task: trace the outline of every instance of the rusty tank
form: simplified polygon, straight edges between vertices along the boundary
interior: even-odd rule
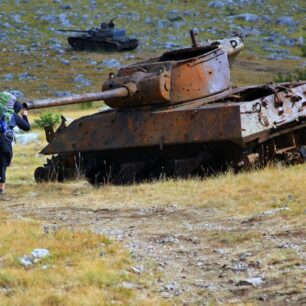
[[[261,167],[274,160],[280,160],[287,164],[303,162],[306,156],[306,80],[294,83],[266,84],[235,88],[231,86],[229,60],[230,53],[220,44],[212,43],[199,46],[192,31],[192,47],[166,52],[160,56],[123,67],[116,74],[112,73],[104,83],[100,92],[31,102],[24,104],[29,109],[104,100],[108,108],[91,115],[79,118],[66,127],[64,120],[56,132],[46,126],[47,139],[49,143],[40,153],[51,156],[43,166],[36,169],[35,174],[36,181],[73,179],[83,174],[92,184],[110,183],[121,184],[167,177],[185,177],[191,175],[205,175],[226,169],[230,167],[236,171],[243,168]]]

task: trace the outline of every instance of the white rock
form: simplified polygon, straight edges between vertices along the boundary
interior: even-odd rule
[[[46,249],[34,249],[31,254],[33,257],[38,258],[43,258],[49,256],[49,251]]]
[[[30,132],[32,133],[16,134],[15,133],[16,142],[22,145],[26,145],[30,143],[37,142],[38,142],[39,138],[39,135],[36,133]]]
[[[18,258],[21,265],[25,266],[23,267],[28,267],[32,265],[33,264],[32,259],[30,256],[26,255],[23,256]]]
[[[261,277],[252,277],[254,278],[250,278],[246,280],[254,286],[257,286],[263,283],[263,281]]]

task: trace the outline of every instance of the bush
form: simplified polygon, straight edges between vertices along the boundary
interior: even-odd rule
[[[302,54],[303,57],[306,57],[306,46],[304,43],[304,45],[300,47]]]
[[[306,78],[306,69],[298,69],[293,72],[285,73],[278,73],[276,77],[274,79],[275,82],[280,82],[278,83],[284,82],[288,82],[301,80],[305,80]]]
[[[46,111],[41,114],[39,118],[34,120],[34,124],[36,127],[43,128],[46,126],[54,126],[60,123],[61,119],[61,114],[59,113],[55,113],[50,111]]]
[[[89,109],[93,107],[93,102],[85,102],[87,103],[82,103],[81,105],[81,109],[84,110],[85,110]]]

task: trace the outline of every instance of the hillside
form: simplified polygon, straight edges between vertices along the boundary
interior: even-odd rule
[[[17,1],[3,0],[0,4],[1,29],[0,38],[1,57],[0,62],[1,89],[16,89],[28,98],[65,95],[70,92],[76,93],[97,90],[110,71],[115,71],[121,66],[170,49],[190,45],[189,31],[192,27],[198,31],[198,40],[219,39],[238,33],[244,36],[246,46],[233,72],[234,82],[239,85],[247,83],[272,81],[278,71],[291,71],[304,65],[301,46],[305,46],[305,4],[304,0],[284,1],[251,1],[247,0],[197,1],[123,1],[110,3],[106,1],[72,1],[50,0],[42,2],[37,0],[28,1],[24,0]],[[99,26],[102,21],[108,21],[114,17],[118,27],[126,29],[128,34],[139,38],[141,45],[135,52],[109,53],[73,52],[66,42],[67,34],[55,31],[60,28],[69,29],[88,29]],[[248,73],[248,78],[243,77]]]
[[[127,186],[115,186],[107,184],[98,188],[92,186],[81,177],[75,181],[37,184],[33,178],[34,170],[45,162],[46,157],[38,154],[46,144],[43,130],[32,127],[38,138],[26,146],[18,142],[14,147],[14,159],[8,170],[7,189],[11,201],[1,202],[0,217],[0,305],[33,305],[61,306],[80,305],[136,305],[146,306],[165,305],[306,305],[306,229],[305,164],[285,167],[279,163],[264,169],[234,173],[230,170],[206,178],[166,179]],[[298,69],[305,72],[306,5],[304,0],[281,1],[273,0],[217,0],[213,1],[169,0],[162,1],[144,0],[133,1],[77,0],[0,0],[0,90],[14,91],[22,100],[64,96],[70,93],[98,92],[104,80],[121,66],[176,48],[190,45],[189,29],[196,28],[199,41],[223,38],[238,32],[243,35],[246,47],[239,56],[232,70],[232,84],[239,85],[272,82],[280,72],[287,74]],[[67,35],[56,29],[89,29],[113,18],[118,27],[126,29],[128,35],[139,38],[141,45],[135,51],[119,53],[73,51],[67,44]],[[102,102],[91,105],[59,107],[51,110],[60,111],[71,120],[96,112]],[[36,250],[48,250],[48,257],[37,258],[32,253]],[[41,109],[29,113],[31,124],[40,115]]]

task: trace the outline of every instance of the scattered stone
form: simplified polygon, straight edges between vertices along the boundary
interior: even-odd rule
[[[156,243],[164,244],[173,243],[178,243],[179,241],[179,239],[175,237],[170,236],[168,237],[161,237],[156,239]]]
[[[261,20],[267,24],[271,24],[272,22],[272,20],[270,16],[266,15],[262,16],[261,15]]]
[[[305,41],[304,37],[299,37],[297,40],[297,44],[300,48],[301,47],[305,45]]]
[[[70,65],[70,62],[68,60],[62,59],[61,58],[61,63],[65,65]]]
[[[268,217],[273,216],[281,212],[288,211],[290,211],[291,210],[287,207],[284,207],[280,208],[274,209],[259,213],[253,216],[245,221],[241,222],[244,223],[253,222],[257,222],[262,220]]]
[[[171,42],[167,42],[163,44],[164,48],[168,49],[172,49],[181,47],[181,45],[177,43]]]
[[[1,80],[8,81],[9,81],[13,80],[14,76],[13,74],[9,73],[7,74],[5,74],[2,78],[1,76]]]
[[[46,15],[42,16],[38,19],[40,19],[40,21],[42,21],[52,24],[58,24],[58,17],[53,15]]]
[[[134,59],[136,57],[132,54],[127,53],[127,54],[124,55],[124,58],[128,60],[130,59]]]
[[[118,60],[114,59],[107,59],[102,62],[103,66],[105,66],[109,68],[119,68],[121,67],[121,63]]]
[[[139,287],[135,284],[130,282],[122,282],[120,285],[120,287],[128,289],[134,289]]]
[[[35,80],[37,78],[35,77],[34,76],[27,72],[24,73],[20,74],[19,73],[18,79],[21,81],[31,80]]]
[[[74,77],[73,81],[76,83],[77,83],[81,86],[89,86],[91,85],[91,81],[87,79],[84,75],[80,74],[78,74],[78,75]]]
[[[246,21],[246,22],[255,23],[259,21],[259,17],[257,15],[248,13],[244,13],[246,14],[235,15],[237,16],[232,16],[232,18]]]
[[[236,286],[257,286],[263,283],[262,278],[260,277],[252,277],[254,278],[250,278],[246,280],[241,280],[234,285]]]
[[[176,288],[174,283],[170,283],[170,284],[165,285],[164,289],[170,292],[174,292]]]
[[[295,21],[292,17],[288,16],[282,16],[278,18],[277,17],[276,23],[277,25],[288,26],[295,26],[299,23]]]
[[[145,24],[152,24],[152,19],[151,18],[147,16],[144,21]]]
[[[66,10],[71,10],[72,9],[72,5],[68,4],[64,4],[60,6],[61,9]]]
[[[49,256],[49,251],[46,249],[34,249],[31,253],[32,256],[36,258],[43,258]]]
[[[169,21],[167,20],[158,20],[156,26],[158,29],[162,29],[170,27],[169,26]]]
[[[68,27],[66,26],[71,26],[71,24],[69,20],[65,14],[63,13],[62,12],[59,16],[59,20],[61,24],[61,26]]]
[[[210,2],[206,5],[210,8],[223,8],[225,5],[226,4],[222,1],[212,1]]]
[[[21,265],[25,266],[23,267],[28,267],[32,265],[33,265],[33,259],[32,257],[28,255],[24,255],[24,256],[18,258]]]
[[[37,133],[31,132],[29,133],[25,133],[15,134],[16,142],[22,145],[26,145],[30,143],[37,143],[39,140],[39,134]]]
[[[94,60],[88,60],[88,62],[86,62],[90,65],[95,66],[97,65],[97,62]]]
[[[222,255],[226,254],[226,250],[224,249],[216,249],[213,251],[221,255]]]
[[[21,91],[17,90],[9,90],[10,93],[14,95],[19,99],[23,99],[24,97],[24,95]]]
[[[64,97],[72,95],[71,94],[71,92],[67,91],[56,91],[58,92],[54,92],[54,96],[57,97]]]
[[[132,267],[131,270],[135,273],[139,274],[143,272],[144,271],[144,267],[142,266],[134,266],[136,267]]]
[[[248,267],[248,264],[244,262],[240,261],[239,262],[235,262],[231,268],[232,271],[238,272],[247,271]]]
[[[181,17],[181,12],[177,10],[172,10],[168,12],[167,15],[168,20],[172,22],[176,21],[180,21],[183,20],[182,15]]]

